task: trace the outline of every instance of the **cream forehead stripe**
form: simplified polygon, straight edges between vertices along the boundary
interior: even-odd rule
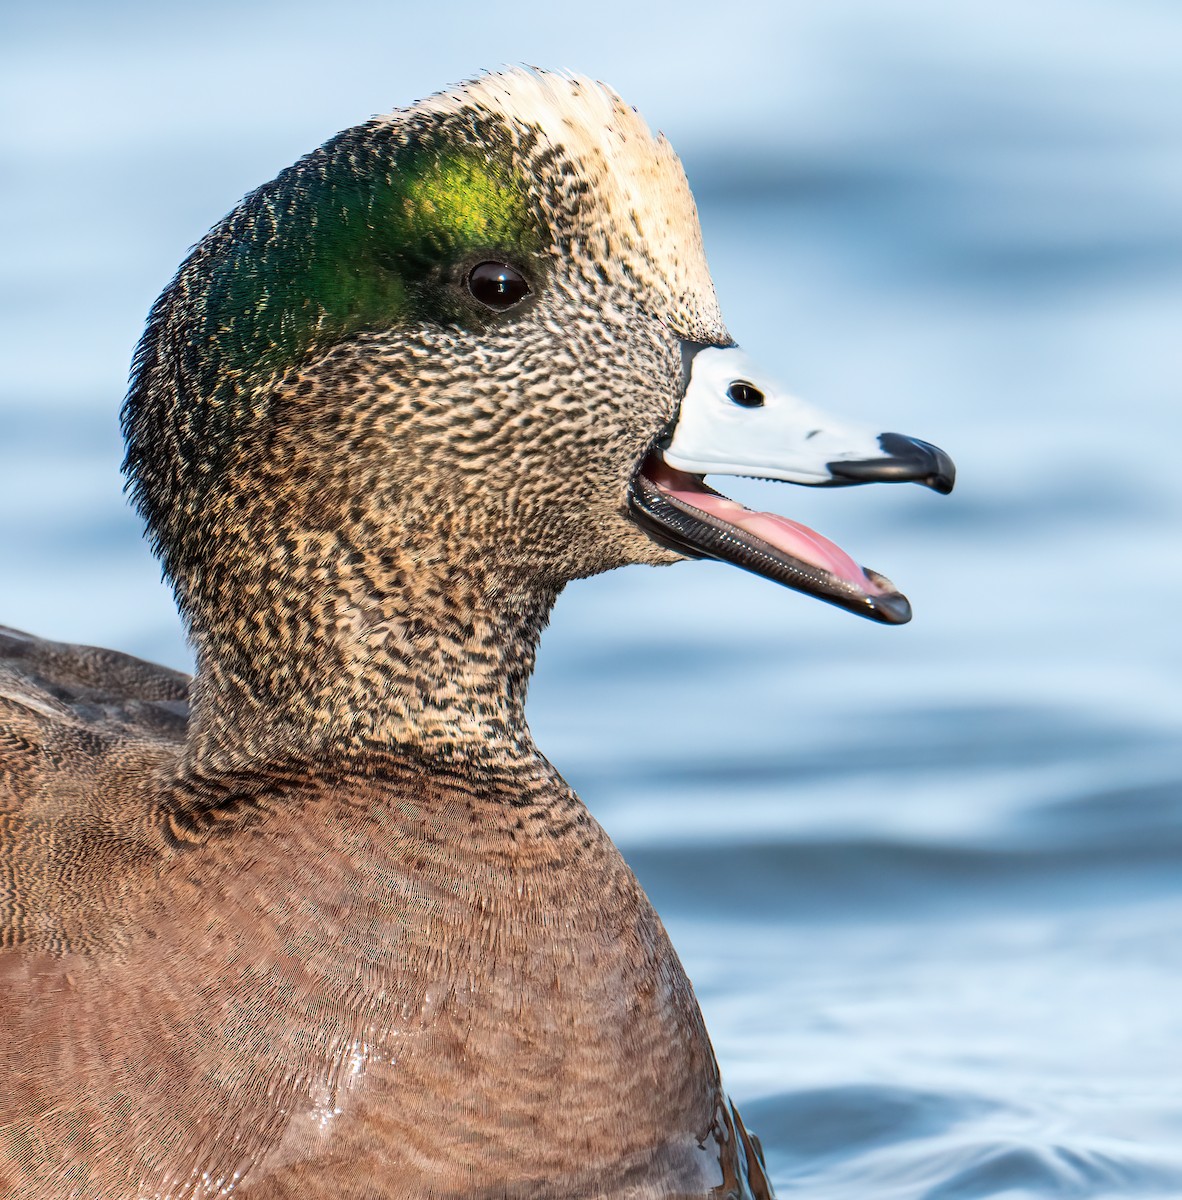
[[[681,319],[688,327],[677,332],[702,340],[728,341],[703,248],[697,210],[680,161],[664,135],[654,136],[641,116],[606,85],[577,76],[516,68],[486,75],[418,103],[412,111],[449,114],[476,107],[537,132],[545,142],[561,147],[588,180],[594,181],[602,219],[598,229],[611,253],[627,260],[644,282],[666,294],[672,317]]]

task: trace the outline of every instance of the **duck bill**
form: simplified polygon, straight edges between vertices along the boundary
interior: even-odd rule
[[[860,565],[843,550],[808,527],[777,514],[752,511],[705,485],[705,475],[751,476],[813,486],[843,486],[874,482],[917,482],[945,495],[952,490],[956,469],[944,451],[917,439],[834,420],[791,395],[766,375],[738,347],[686,347],[687,382],[681,405],[671,429],[637,469],[628,498],[632,518],[654,541],[689,557],[711,558],[730,563],[873,620],[889,624],[904,624],[912,616],[908,601],[887,578]]]

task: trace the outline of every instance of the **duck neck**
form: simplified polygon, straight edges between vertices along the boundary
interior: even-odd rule
[[[349,560],[327,571],[323,557],[309,571],[284,563],[270,587],[266,571],[248,581],[224,580],[228,602],[207,607],[230,617],[202,620],[201,607],[190,605],[197,663],[186,767],[204,774],[234,772],[294,759],[324,764],[362,758],[371,764],[387,754],[459,765],[485,763],[501,767],[538,757],[525,720],[525,701],[539,638],[559,591],[473,562],[426,567],[400,565],[386,556],[379,571],[372,562]]]

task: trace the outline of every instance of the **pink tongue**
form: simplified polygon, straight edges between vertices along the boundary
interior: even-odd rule
[[[839,547],[806,526],[776,514],[753,511],[723,496],[698,488],[692,476],[662,465],[658,471],[645,471],[662,491],[684,503],[755,535],[784,553],[827,572],[871,595],[883,594],[884,590],[868,578],[862,568]]]

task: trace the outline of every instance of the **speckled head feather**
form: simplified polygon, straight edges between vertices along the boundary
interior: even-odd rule
[[[480,673],[463,630],[433,642],[455,648],[456,659],[389,678],[360,681],[382,664],[418,657],[405,630],[473,623],[494,597],[515,596],[511,640],[500,615],[486,619],[505,641],[531,647],[555,597],[567,580],[631,562],[669,562],[676,557],[641,534],[624,511],[628,481],[680,399],[682,341],[726,343],[689,188],[677,157],[611,89],[584,79],[514,69],[491,75],[345,131],[253,193],[198,245],[154,307],[137,355],[124,418],[132,490],[190,622],[199,662],[198,712],[231,709],[239,731],[252,708],[261,727],[365,725],[404,696],[437,686],[433,674]],[[469,271],[481,260],[508,263],[528,281],[530,295],[506,312],[489,311],[465,286]],[[533,649],[512,673],[524,688]]]
[[[229,395],[254,394],[329,345],[359,333],[427,320],[459,322],[473,318],[439,287],[444,270],[467,251],[498,249],[558,258],[581,256],[613,283],[626,283],[673,332],[696,343],[726,339],[702,244],[696,209],[680,162],[664,136],[653,137],[640,115],[603,84],[577,77],[517,69],[485,76],[342,133],[252,194],[201,242],[157,304],[137,354],[124,422],[131,441],[127,466],[151,520],[152,490],[139,468],[155,456],[152,390],[167,367],[166,350],[194,370],[200,387],[185,386],[183,400],[191,408],[223,409]]]

